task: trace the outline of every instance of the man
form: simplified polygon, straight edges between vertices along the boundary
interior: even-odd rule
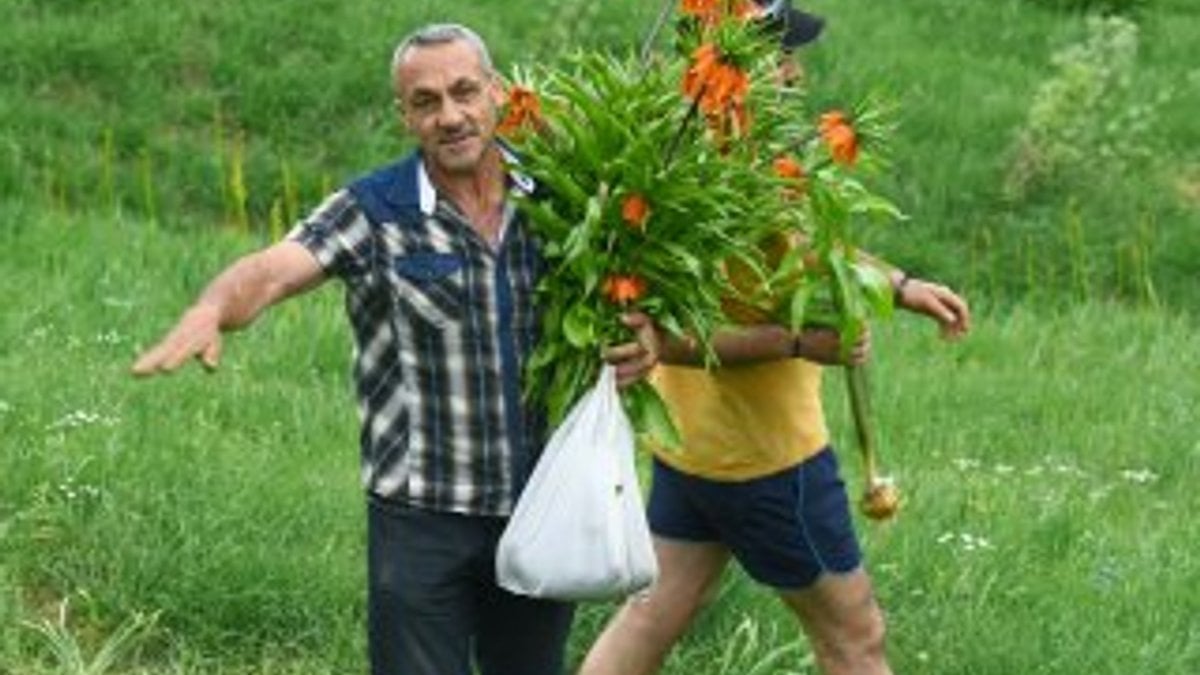
[[[837,336],[830,331],[810,330],[794,335],[779,326],[759,325],[718,339],[722,367],[709,371],[683,365],[697,358],[675,341],[664,343],[656,384],[678,422],[683,439],[683,451],[656,451],[648,513],[660,570],[659,580],[646,595],[629,600],[605,629],[583,663],[581,675],[641,675],[656,672],[712,592],[730,558],[736,558],[752,579],[771,588],[797,617],[809,640],[821,671],[830,675],[885,675],[890,672],[883,650],[884,622],[862,563],[846,494],[829,441],[820,400],[820,365],[843,362]],[[946,337],[957,338],[969,330],[970,314],[966,303],[949,289],[890,270],[897,306],[936,320]],[[785,52],[817,38],[822,20],[794,9],[789,3],[763,1],[766,22],[779,32]],[[859,343],[844,361],[861,364],[870,345]],[[794,76],[794,69],[784,68],[783,77]]]
[[[265,308],[337,276],[345,285],[348,315],[357,347],[354,372],[360,406],[363,479],[368,499],[368,622],[371,669],[375,675],[466,675],[474,658],[483,675],[558,675],[572,616],[571,604],[516,596],[495,585],[493,560],[496,544],[544,440],[541,415],[521,404],[520,371],[537,335],[538,317],[532,302],[540,264],[536,242],[509,199],[510,191],[531,189],[528,179],[506,172],[503,148],[493,139],[503,92],[483,42],[473,31],[453,24],[423,27],[401,42],[393,56],[392,76],[398,110],[420,150],[335,192],[283,241],[237,261],[218,276],[161,342],[143,354],[132,367],[136,375],[170,372],[195,357],[214,369],[220,356],[222,332],[248,326]],[[626,319],[642,341],[614,347],[606,354],[624,384],[646,373],[656,360],[653,328],[641,314]]]

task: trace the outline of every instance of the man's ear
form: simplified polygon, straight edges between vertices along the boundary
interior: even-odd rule
[[[398,124],[402,132],[407,133],[412,133],[403,100],[398,96],[393,97],[393,106],[395,111]]]

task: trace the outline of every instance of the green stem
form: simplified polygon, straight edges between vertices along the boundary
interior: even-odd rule
[[[668,168],[683,136],[693,120],[697,115],[701,99],[708,84],[702,86],[700,90],[696,95],[685,117],[681,123],[666,152],[664,158],[664,168]]]
[[[640,52],[640,62],[643,69],[648,69],[651,50],[656,38],[672,12],[677,0],[664,0],[663,4],[648,34],[644,40]]]
[[[877,463],[871,416],[867,370],[866,365],[850,365],[845,368],[848,392],[858,445],[863,457],[866,480],[869,485],[877,476]]]

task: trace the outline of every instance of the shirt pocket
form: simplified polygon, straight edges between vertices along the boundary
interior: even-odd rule
[[[393,257],[391,263],[391,276],[396,297],[403,310],[439,328],[461,320],[464,310],[464,268],[466,261],[457,253],[417,252]]]

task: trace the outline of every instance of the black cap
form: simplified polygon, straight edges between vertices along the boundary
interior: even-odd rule
[[[825,22],[821,17],[795,9],[790,0],[754,0],[762,9],[762,19],[767,30],[779,32],[781,46],[786,50],[794,49],[815,40],[822,32]]]

